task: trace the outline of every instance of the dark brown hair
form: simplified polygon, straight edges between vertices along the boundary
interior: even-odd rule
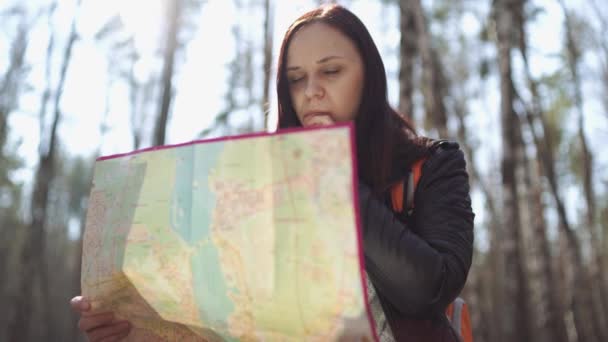
[[[305,26],[315,22],[320,22],[335,28],[351,40],[356,46],[364,64],[364,78],[365,82],[358,114],[355,121],[359,178],[370,185],[377,194],[384,192],[390,184],[409,169],[414,161],[428,154],[427,140],[417,137],[412,125],[389,105],[387,94],[387,82],[385,70],[380,54],[367,29],[357,16],[342,6],[336,5],[325,5],[303,14],[289,27],[282,42],[279,56],[277,74],[278,114],[278,129],[301,126],[292,104],[286,72],[287,53],[291,40],[296,32]]]

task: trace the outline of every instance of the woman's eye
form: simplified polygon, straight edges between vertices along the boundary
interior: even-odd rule
[[[324,71],[325,74],[330,75],[336,74],[341,70],[337,69],[329,69]]]
[[[299,77],[297,78],[293,78],[289,79],[289,83],[291,84],[295,84],[299,82],[303,79],[303,77]]]

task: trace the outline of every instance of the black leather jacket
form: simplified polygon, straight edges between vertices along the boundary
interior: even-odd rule
[[[422,174],[414,196],[415,209],[408,223],[398,219],[390,208],[381,200],[372,195],[368,186],[359,183],[359,194],[365,263],[368,275],[375,287],[394,335],[398,341],[456,341],[444,314],[446,307],[458,296],[464,285],[472,262],[474,213],[472,212],[465,158],[457,143],[441,142],[422,167]]]

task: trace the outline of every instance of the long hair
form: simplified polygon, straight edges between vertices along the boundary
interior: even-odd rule
[[[320,22],[335,28],[347,37],[355,44],[363,62],[365,82],[359,109],[355,122],[358,168],[360,179],[370,185],[376,194],[383,193],[395,178],[410,168],[414,161],[428,154],[427,140],[418,137],[409,121],[397,113],[388,103],[386,73],[380,54],[368,30],[356,15],[340,5],[325,5],[303,14],[289,27],[283,39],[279,55],[277,75],[278,115],[278,129],[302,126],[292,105],[286,72],[287,52],[291,41],[295,33],[305,26],[315,22]]]

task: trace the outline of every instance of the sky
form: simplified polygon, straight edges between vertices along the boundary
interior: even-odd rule
[[[143,57],[136,68],[137,77],[143,80],[148,77],[152,68],[158,68],[161,62],[154,52],[158,45],[164,0],[84,0],[79,12],[77,26],[80,37],[75,46],[61,106],[64,116],[59,129],[61,144],[73,155],[89,156],[100,147],[101,156],[132,151],[127,85],[114,82],[108,94],[108,70],[107,48],[95,40],[94,35],[114,15],[120,15],[128,31],[134,35],[137,47]],[[223,98],[226,91],[227,64],[233,57],[235,46],[231,30],[235,18],[245,27],[244,33],[257,41],[262,34],[262,17],[261,6],[257,13],[237,13],[232,0],[208,0],[202,7],[197,20],[198,28],[188,45],[183,59],[179,60],[176,77],[174,82],[176,91],[167,136],[167,144],[173,144],[197,139],[197,135],[210,124],[223,107]],[[36,163],[39,139],[38,110],[41,90],[44,84],[45,55],[48,36],[48,25],[44,17],[34,29],[28,53],[28,60],[33,66],[30,77],[35,90],[21,98],[21,110],[10,117],[12,139],[21,140],[18,153],[25,158],[26,166],[16,177],[27,182]],[[398,11],[384,11],[377,0],[353,0],[345,3],[364,22],[380,49],[389,77],[389,100],[396,106],[398,95],[398,84],[395,76],[398,69],[398,60],[393,52],[399,42]],[[557,1],[534,1],[547,10],[538,17],[529,32],[530,46],[534,47],[532,62],[532,68],[537,75],[555,70],[560,63],[554,55],[561,49],[562,14]],[[471,103],[471,130],[477,132],[500,132],[498,116],[499,86],[496,80],[489,80],[485,91],[484,100]],[[276,68],[276,58],[282,37],[289,24],[301,14],[313,6],[314,1],[291,0],[287,1],[275,1],[273,63],[273,75]],[[488,164],[499,163],[500,136],[489,135],[477,154],[482,169],[488,170]],[[53,24],[59,32],[68,32],[74,12],[76,0],[60,0]],[[591,114],[586,122],[592,145],[598,150],[608,131],[605,117]],[[470,14],[464,16],[460,25],[468,34],[475,35],[480,25],[479,20]],[[109,130],[102,140],[99,129],[100,123],[106,110],[106,102],[110,106],[106,119]],[[271,128],[277,117],[273,83],[271,89]],[[599,113],[598,104],[588,100],[585,104],[587,113]],[[598,93],[590,81],[586,86],[586,94]],[[56,43],[58,53],[65,43],[65,33]],[[28,7],[49,2],[44,0],[28,0]],[[474,204],[479,208],[481,204],[481,197],[474,194]],[[568,1],[569,5],[580,5],[581,1]],[[6,46],[0,42],[0,51],[7,51]],[[476,210],[482,218],[484,210]]]
[[[100,146],[99,124],[105,111],[105,104],[108,99],[111,107],[106,121],[110,126],[110,130],[102,143],[101,154],[110,154],[131,149],[127,88],[124,84],[114,84],[107,99],[106,90],[108,81],[106,51],[103,45],[95,41],[94,35],[111,16],[118,13],[124,21],[127,30],[134,34],[138,49],[144,57],[136,69],[141,78],[145,78],[151,68],[157,67],[160,61],[154,56],[162,21],[163,0],[84,0],[78,21],[78,31],[82,35],[74,50],[73,60],[70,66],[62,107],[65,117],[60,129],[63,142],[73,154],[89,154]],[[223,106],[223,97],[225,92],[226,64],[234,56],[234,43],[231,32],[232,20],[226,20],[236,15],[233,1],[211,0],[204,4],[198,21],[199,29],[188,46],[185,58],[178,65],[178,73],[175,80],[176,90],[167,140],[171,144],[195,139],[198,133],[208,126]],[[389,72],[397,70],[397,59],[382,47],[396,47],[399,41],[398,20],[397,13],[382,11],[379,1],[361,0],[352,2],[350,9],[361,17],[379,46]],[[22,105],[26,110],[19,115],[14,115],[11,124],[18,135],[25,137],[21,150],[25,156],[34,155],[38,144],[37,120],[38,94],[34,93],[22,99]],[[282,35],[288,26],[298,15],[311,8],[312,0],[276,1],[274,52],[276,58]],[[546,39],[556,36],[555,31],[561,27],[561,17],[551,14],[540,17],[535,30],[531,30],[532,45],[543,51],[557,51],[560,47],[560,39]],[[45,25],[38,25],[34,33],[29,55],[32,63],[37,66],[32,71],[36,85],[44,84],[43,69],[48,30]],[[62,25],[67,32],[75,1],[71,0],[61,0],[54,25]],[[242,15],[238,17],[249,29],[249,34],[261,34],[262,15]],[[463,23],[464,28],[474,34],[480,25],[473,16],[465,16]],[[389,86],[391,102],[396,104],[398,87],[396,79],[390,78]],[[535,58],[531,62],[544,64],[541,69],[550,69],[556,60]],[[548,6],[551,12],[560,13],[555,1],[544,1],[542,6]],[[275,119],[276,106],[272,100],[271,119]],[[33,0],[33,3],[44,3],[44,0]]]
[[[161,22],[162,0],[84,0],[77,25],[81,37],[75,46],[66,82],[66,87],[61,105],[64,115],[59,131],[62,143],[73,155],[88,155],[95,151],[101,143],[101,155],[124,152],[132,149],[128,102],[128,91],[125,84],[113,84],[107,100],[106,90],[108,82],[106,51],[102,45],[95,41],[94,35],[113,14],[120,14],[128,31],[132,31],[142,56],[153,55]],[[198,31],[188,45],[185,57],[179,63],[175,83],[176,93],[168,130],[167,143],[177,143],[196,139],[198,134],[209,125],[223,106],[223,97],[226,91],[226,65],[232,58],[235,50],[231,29],[233,22],[227,19],[237,15],[232,1],[211,0],[202,6]],[[23,139],[19,154],[26,157],[27,167],[35,166],[39,139],[38,122],[39,92],[32,92],[22,97],[20,111],[11,116],[11,128],[15,139]],[[44,62],[48,32],[46,23],[43,19],[35,29],[28,55],[33,67],[31,74],[32,82],[40,91],[44,83]],[[312,1],[276,1],[274,52],[276,58],[281,39],[289,24],[302,13],[311,8]],[[380,14],[380,8],[376,1],[356,1],[352,8],[370,27]],[[75,1],[60,1],[55,23],[67,33]],[[145,78],[151,68],[157,67],[160,62],[156,57],[144,58],[138,67],[140,77]],[[249,28],[262,27],[262,16],[239,15],[239,20]],[[103,117],[108,98],[110,107],[106,120],[110,129],[102,141],[99,130],[99,125]],[[275,92],[271,92],[271,128],[276,120]],[[392,33],[392,42],[398,42],[398,32],[395,28]],[[59,50],[65,41],[56,43]],[[256,29],[251,29],[248,34],[256,34]],[[24,180],[30,177],[26,174],[22,174]],[[146,15],[141,15],[144,7]],[[273,62],[273,71],[277,68]]]

